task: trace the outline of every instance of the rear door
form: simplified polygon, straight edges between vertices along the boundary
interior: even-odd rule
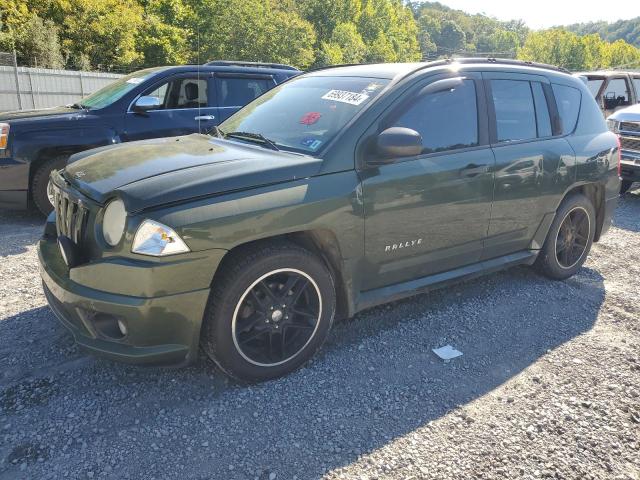
[[[428,94],[420,94],[422,88],[443,77],[426,79],[405,95],[402,101],[375,126],[376,133],[390,127],[403,127],[413,129],[422,135],[423,153],[415,157],[399,158],[393,163],[362,170],[365,223],[365,252],[367,271],[363,278],[363,289],[372,289],[449,270],[479,261],[489,222],[493,192],[493,175],[494,157],[488,142],[485,100],[480,74],[464,72],[462,86]]]
[[[272,76],[267,74],[218,73],[215,74],[216,93],[218,101],[218,109],[220,117],[220,123],[228,118],[242,107],[272,88],[277,84]]]
[[[491,145],[496,158],[494,199],[483,259],[488,259],[531,248],[532,241],[541,225],[552,217],[558,192],[563,190],[565,184],[571,183],[575,162],[573,152],[561,133],[553,91],[547,77],[535,75],[495,72],[483,73],[488,104]]]
[[[141,96],[154,96],[160,100],[160,106],[156,109],[145,112],[135,112],[132,107],[138,97],[134,101],[126,114],[124,141],[130,141],[150,138],[169,137],[206,131],[218,123],[218,110],[216,106],[215,91],[211,74],[194,73],[180,74],[156,83],[142,92]]]

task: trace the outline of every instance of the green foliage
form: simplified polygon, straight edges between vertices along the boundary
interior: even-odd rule
[[[640,48],[640,17],[627,20],[620,20],[612,23],[608,23],[603,21],[569,25],[565,28],[579,35],[597,34],[603,39],[608,42],[614,42],[618,40],[623,40],[628,43]]]
[[[612,43],[604,42],[597,33],[580,37],[576,34],[563,29],[556,28],[531,33],[523,46],[518,52],[518,58],[561,66],[571,70],[590,70],[615,67],[632,68],[640,66],[640,50],[622,40]]]

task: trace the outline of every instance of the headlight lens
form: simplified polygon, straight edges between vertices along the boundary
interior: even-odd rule
[[[619,122],[615,120],[607,120],[607,126],[609,130],[615,133],[619,133],[619,128],[620,122]]]
[[[163,256],[189,252],[190,250],[181,238],[177,235],[175,231],[167,226],[155,221],[146,219],[138,228],[133,241],[132,252],[145,255],[158,256]]]
[[[8,144],[8,140],[10,127],[9,124],[5,123],[0,123],[0,150],[4,150],[7,148]]]
[[[123,235],[125,229],[127,213],[123,201],[118,199],[110,202],[105,209],[102,222],[103,236],[106,242],[111,246],[116,246],[120,241]]]

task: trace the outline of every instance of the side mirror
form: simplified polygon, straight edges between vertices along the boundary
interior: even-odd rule
[[[422,138],[420,134],[414,130],[402,127],[392,127],[385,130],[378,135],[376,142],[376,148],[380,161],[375,163],[392,163],[394,159],[401,157],[409,157],[419,155],[422,151]]]
[[[161,104],[159,98],[154,96],[140,96],[134,105],[132,109],[136,112],[144,112],[160,108]]]

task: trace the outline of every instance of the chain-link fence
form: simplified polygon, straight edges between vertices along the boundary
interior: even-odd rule
[[[73,103],[103,87],[121,76],[120,74],[110,73],[46,69],[18,66],[15,55],[11,53],[0,52],[0,111],[46,108]]]

